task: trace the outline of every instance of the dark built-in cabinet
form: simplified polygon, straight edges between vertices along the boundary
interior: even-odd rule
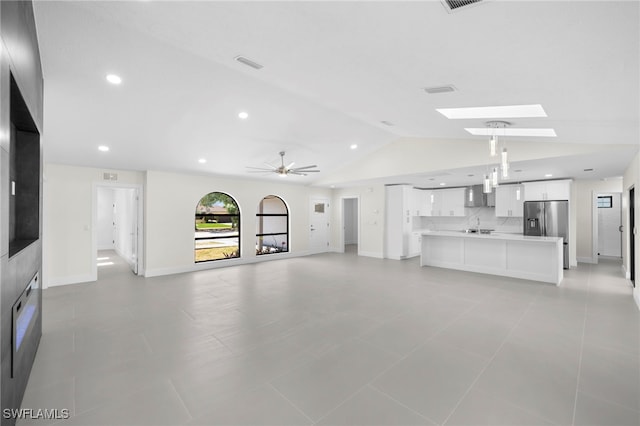
[[[42,332],[42,238],[42,163],[41,146],[43,98],[43,83],[32,1],[1,1],[0,6],[0,32],[2,47],[0,54],[0,276],[0,339],[1,375],[0,397],[2,410],[1,425],[15,425],[16,419],[4,414],[20,408]]]

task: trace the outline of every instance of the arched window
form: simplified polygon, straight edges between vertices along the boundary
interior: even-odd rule
[[[257,224],[256,229],[256,255],[262,255],[283,252],[288,252],[289,246],[288,229],[289,231],[288,210],[286,204],[281,198],[273,195],[269,195],[262,199],[259,204],[256,219]]]
[[[213,192],[204,196],[196,206],[195,217],[195,262],[202,262],[240,257],[240,213],[237,202],[227,194],[219,192]]]

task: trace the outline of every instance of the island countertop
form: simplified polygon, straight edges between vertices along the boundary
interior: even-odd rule
[[[467,233],[463,231],[450,231],[445,230],[441,231],[423,231],[421,236],[441,236],[461,238],[471,238],[475,239],[482,238],[504,240],[510,240],[534,242],[547,243],[555,243],[562,240],[562,237],[539,236],[530,236],[512,233],[492,232],[488,234],[478,233]]]

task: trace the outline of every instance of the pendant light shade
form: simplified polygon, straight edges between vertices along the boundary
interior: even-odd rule
[[[492,157],[497,155],[497,136],[493,135],[490,140],[490,154]]]
[[[501,175],[502,179],[508,179],[509,175],[508,173],[509,167],[507,149],[503,147],[501,155]]]
[[[488,174],[486,174],[484,175],[483,186],[483,192],[486,193],[490,193],[492,192],[492,188],[491,181]]]
[[[498,185],[498,168],[496,167],[494,167],[492,172],[491,175],[491,184],[493,187],[497,187]]]

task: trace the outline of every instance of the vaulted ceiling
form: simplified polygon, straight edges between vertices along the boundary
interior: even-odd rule
[[[209,1],[35,2],[35,12],[45,80],[45,161],[105,168],[156,170],[250,176],[245,167],[279,163],[279,150],[298,166],[318,164],[321,174],[289,177],[292,183],[345,186],[374,180],[385,183],[402,181],[427,186],[429,176],[447,175],[448,184],[467,183],[470,174],[482,173],[488,163],[486,138],[467,134],[464,127],[484,127],[484,120],[447,120],[435,108],[501,105],[542,104],[549,117],[512,120],[512,127],[553,127],[558,138],[508,138],[515,168],[523,171],[513,179],[534,179],[551,172],[555,177],[600,178],[622,174],[640,144],[640,9],[637,1],[486,1],[450,14],[439,1],[344,1],[279,2]],[[424,87],[454,85],[455,92],[429,95]],[[239,54],[263,65],[259,71],[234,60]],[[119,74],[123,83],[114,87],[104,79],[108,73]],[[248,111],[249,119],[238,119],[239,111]],[[110,152],[98,152],[98,145],[110,146]]]

